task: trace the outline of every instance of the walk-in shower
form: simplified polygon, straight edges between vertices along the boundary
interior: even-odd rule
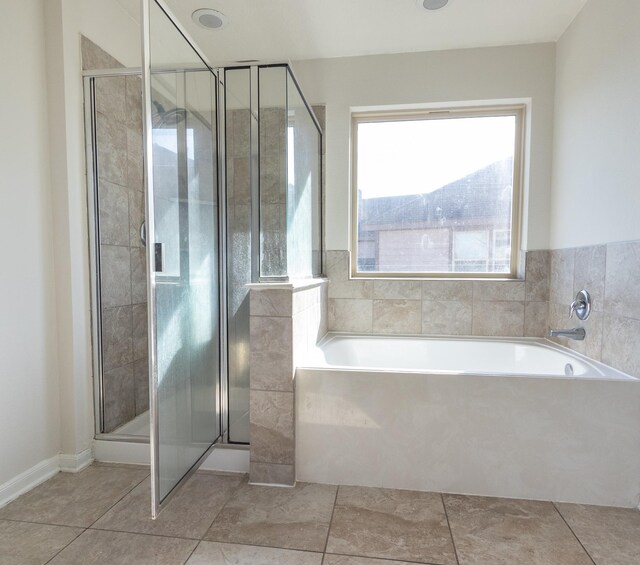
[[[315,276],[321,274],[321,130],[288,65],[212,69],[179,31],[161,3],[145,0],[145,52],[143,68],[126,68],[99,47],[83,37],[83,60],[99,62],[84,71],[90,249],[91,265],[96,434],[99,439],[150,443],[155,509],[208,454],[213,444],[249,444],[250,303],[247,284]]]

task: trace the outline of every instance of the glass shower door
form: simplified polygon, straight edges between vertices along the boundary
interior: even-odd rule
[[[152,512],[155,517],[166,499],[204,458],[221,434],[220,415],[219,256],[216,105],[217,77],[200,59],[159,6],[152,0],[146,6],[148,40],[145,60],[146,145],[148,185],[147,220],[147,242],[150,289],[150,346]]]

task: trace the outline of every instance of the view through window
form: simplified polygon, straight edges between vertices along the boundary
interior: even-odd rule
[[[372,275],[463,276],[511,276],[514,270],[512,246],[517,244],[514,205],[518,202],[519,178],[519,138],[521,134],[522,108],[489,108],[478,111],[441,111],[419,115],[395,114],[353,114],[355,175],[354,180],[355,240],[356,274]]]

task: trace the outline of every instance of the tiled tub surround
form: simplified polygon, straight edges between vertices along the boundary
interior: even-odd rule
[[[640,378],[640,295],[638,291],[640,278],[640,240],[585,247],[551,251],[549,322],[553,328],[570,328],[580,326],[586,329],[586,339],[582,341],[556,339],[559,343],[599,361]],[[569,321],[568,306],[577,292],[585,287],[590,292],[593,304],[593,311],[588,319],[582,323],[575,317]]]
[[[548,251],[531,251],[526,253],[525,277],[521,280],[507,281],[441,281],[349,279],[349,253],[345,251],[327,251],[327,275],[330,280],[328,322],[331,331],[383,334],[476,335],[478,336],[543,337],[548,331],[549,255]]]
[[[291,485],[295,483],[295,371],[297,366],[304,362],[307,353],[326,332],[327,281],[314,279],[299,284],[283,285],[260,284],[251,286],[250,297],[250,337],[251,351],[250,374],[250,477],[252,483]]]
[[[296,371],[296,469],[298,481],[380,487],[630,507],[638,506],[640,490],[640,381],[603,368],[603,374],[593,371],[589,362],[559,350],[550,357],[543,340],[530,344],[531,352],[521,351],[507,342],[491,342],[492,354],[482,350],[482,340],[436,340],[424,337],[350,337],[343,334],[334,339],[350,341],[350,347],[331,350],[332,341],[321,344],[328,356],[315,355],[315,363]],[[563,368],[568,361],[576,366],[576,377],[565,378]],[[502,368],[498,359],[504,354]],[[378,356],[378,364],[370,364]]]
[[[146,260],[140,237],[140,227],[144,219],[144,198],[141,101],[142,89],[140,78],[135,76],[96,78],[96,131],[98,182],[96,189],[98,201],[98,232],[102,318],[101,328],[105,431],[110,432],[148,409],[147,315]],[[121,64],[89,40],[82,37],[83,69],[123,68]]]

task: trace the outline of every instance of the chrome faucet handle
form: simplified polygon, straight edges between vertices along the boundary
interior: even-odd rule
[[[584,321],[589,317],[591,310],[591,298],[588,292],[584,289],[577,293],[576,297],[570,305],[569,318],[571,319],[575,313],[579,319]]]
[[[569,319],[573,318],[573,316],[576,311],[577,310],[586,306],[585,302],[582,300],[577,298],[571,303],[570,308],[569,315]]]

